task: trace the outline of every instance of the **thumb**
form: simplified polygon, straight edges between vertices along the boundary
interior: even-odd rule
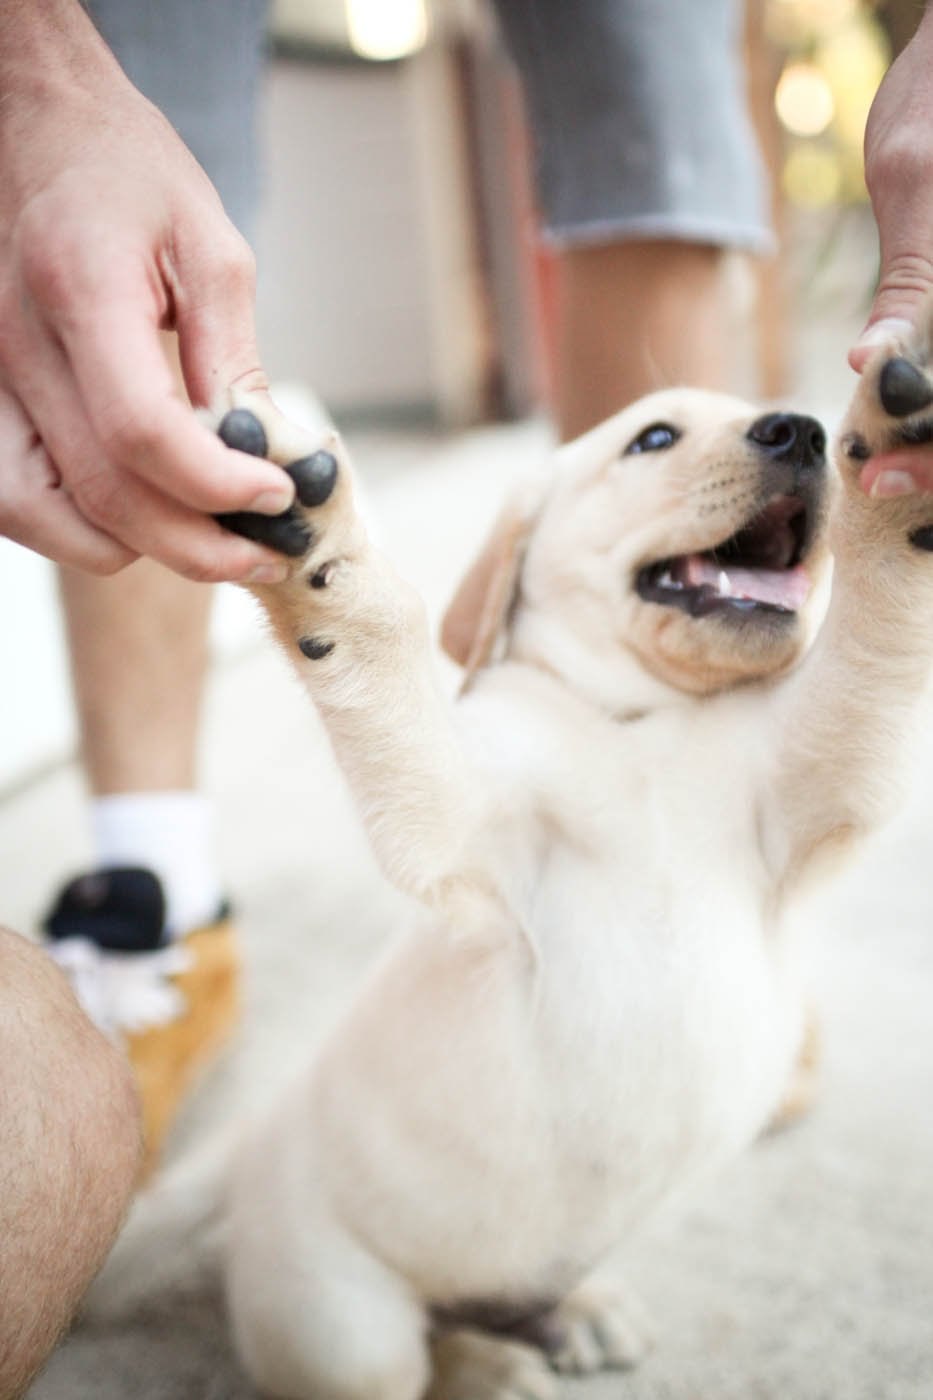
[[[928,5],[914,35],[885,76],[872,103],[865,130],[865,178],[879,234],[881,275],[867,324],[849,354],[849,364],[860,373],[873,351],[886,341],[904,349],[910,345],[925,313],[924,304],[933,290],[933,60],[933,5]]]
[[[869,321],[858,339],[848,352],[848,363],[854,371],[860,374],[876,349],[883,345],[902,347],[904,342],[909,339],[913,326],[913,321],[905,317],[893,315],[889,317],[880,312],[880,319]]]
[[[883,344],[905,349],[921,320],[923,309],[933,293],[933,258],[901,252],[888,262],[882,261],[882,274],[865,327],[848,353],[848,363],[859,374],[875,350]],[[927,238],[933,237],[933,229],[927,229]]]

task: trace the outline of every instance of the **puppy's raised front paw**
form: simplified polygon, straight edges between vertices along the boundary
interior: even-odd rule
[[[218,425],[217,434],[227,446],[254,456],[267,457],[282,466],[295,485],[296,501],[286,512],[273,517],[251,512],[227,512],[217,516],[218,521],[227,528],[293,558],[303,557],[311,547],[316,535],[306,512],[323,506],[335,491],[339,475],[339,464],[336,454],[326,446],[307,452],[292,460],[286,460],[293,447],[293,438],[283,442],[277,452],[264,423],[253,408],[237,407],[227,412]]]
[[[284,419],[265,395],[242,394],[216,427],[224,441],[240,450],[261,451],[288,472],[295,485],[295,501],[285,514],[273,518],[247,513],[219,517],[224,525],[278,549],[292,561],[288,576],[282,583],[249,585],[267,612],[273,630],[305,678],[315,686],[315,699],[323,704],[327,687],[330,702],[345,708],[351,688],[359,702],[362,666],[385,682],[386,670],[398,668],[402,642],[422,646],[427,635],[422,602],[371,544],[356,502],[356,489],[349,458],[336,432],[327,432],[323,442]]]
[[[872,458],[885,457],[901,449],[923,447],[933,443],[933,364],[926,334],[917,330],[909,340],[894,340],[877,350],[864,369],[840,435],[842,465],[853,464],[856,470]],[[933,330],[933,304],[932,300],[925,319]]]
[[[933,526],[929,496],[933,489],[933,362],[928,331],[933,330],[933,300],[921,322],[925,329],[881,347],[867,364],[840,435],[840,467],[851,488],[868,494],[875,503],[891,503],[890,515],[916,549],[933,551]]]
[[[225,413],[216,427],[219,436],[230,448],[266,458],[282,466],[295,484],[295,501],[286,512],[273,517],[251,512],[227,512],[216,517],[226,528],[261,543],[296,561],[286,588],[302,579],[314,590],[330,589],[342,562],[359,551],[364,534],[355,512],[351,469],[337,434],[329,432],[322,443],[281,417],[268,397],[257,395],[243,396],[236,406]],[[327,653],[302,649],[313,658]]]

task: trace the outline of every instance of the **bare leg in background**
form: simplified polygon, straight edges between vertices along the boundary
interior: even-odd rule
[[[191,789],[195,788],[198,726],[207,665],[207,637],[213,591],[208,585],[193,583],[145,558],[113,577],[98,577],[61,567],[60,582],[85,771],[91,793],[96,797],[118,793]],[[165,336],[166,352],[176,369],[180,393],[184,395],[173,336]]]
[[[565,250],[558,254],[555,417],[562,440],[575,437],[645,393],[676,383],[726,390],[731,369],[728,342],[730,318],[722,270],[722,249],[683,242],[634,240]]]
[[[141,560],[114,577],[102,578],[62,568],[60,578],[85,772],[93,796],[119,793],[193,789],[196,785],[196,759],[199,718],[207,663],[207,634],[213,589],[188,581],[150,560]]]

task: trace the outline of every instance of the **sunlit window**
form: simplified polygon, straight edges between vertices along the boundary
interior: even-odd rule
[[[775,102],[778,115],[785,128],[794,135],[809,136],[819,135],[826,130],[834,116],[835,105],[831,88],[824,74],[815,65],[803,63],[790,63],[784,68],[776,89]]]
[[[273,11],[273,33],[277,41],[291,52],[318,57],[357,58],[372,61],[387,61],[405,58],[417,52],[426,43],[430,29],[427,0],[275,0]]]
[[[375,60],[397,59],[415,52],[423,46],[427,35],[427,17],[423,0],[346,0],[348,34],[352,49],[362,57]]]

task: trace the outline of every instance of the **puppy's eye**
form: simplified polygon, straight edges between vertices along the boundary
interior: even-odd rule
[[[655,423],[644,429],[625,449],[623,455],[631,455],[665,450],[675,444],[681,436],[680,431],[671,425],[663,423]]]

